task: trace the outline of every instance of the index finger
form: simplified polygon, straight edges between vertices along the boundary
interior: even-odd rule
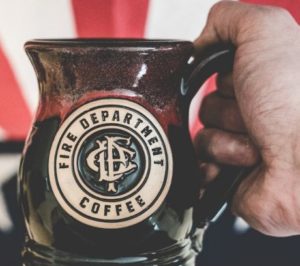
[[[243,3],[232,1],[221,1],[214,5],[211,9],[209,13],[206,25],[200,36],[196,39],[194,43],[198,52],[203,53],[210,47],[217,44],[230,44],[237,47],[245,42],[251,41],[253,33],[258,37],[266,38],[267,37],[274,39],[280,34],[286,25],[281,23],[278,18],[288,14],[289,18],[293,20],[295,25],[297,24],[290,14],[285,10],[281,8]],[[253,27],[254,22],[259,25],[259,29]]]

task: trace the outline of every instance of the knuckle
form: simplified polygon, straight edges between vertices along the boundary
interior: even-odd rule
[[[215,145],[214,144],[210,142],[211,143],[208,143],[206,152],[208,156],[210,159],[214,159],[216,151]]]
[[[208,129],[200,129],[202,130],[198,132],[196,137],[194,140],[194,144],[196,148],[196,153],[201,159],[205,159],[207,156],[207,151],[209,143],[208,138],[209,138],[209,134]]]
[[[201,159],[206,161],[208,160],[210,161],[214,159],[216,153],[215,140],[215,136],[214,132],[211,132],[214,130],[208,129],[203,129],[198,135],[196,140],[195,141],[197,147],[197,151],[198,157],[199,155]]]
[[[259,191],[257,191],[257,183],[253,186],[242,183],[237,191],[232,203],[231,209],[234,214],[243,218],[255,229],[266,235],[281,236],[288,235],[292,233],[295,227],[291,218],[291,205],[288,197],[284,197],[279,193],[274,192],[274,187],[269,183],[264,185],[260,183]]]
[[[207,153],[211,159],[216,159],[218,157],[219,151],[218,138],[219,140],[218,134],[211,132],[210,136],[208,140],[207,149]]]
[[[237,216],[244,218],[246,221],[247,219],[247,213],[251,213],[251,212],[252,205],[248,206],[249,204],[245,199],[245,197],[241,197],[239,192],[240,191],[236,192],[236,193],[232,202],[231,209],[232,213]],[[251,208],[249,208],[250,206]]]
[[[208,18],[209,20],[216,16],[220,16],[218,15],[222,12],[224,12],[228,5],[232,4],[231,3],[227,1],[222,1],[215,3],[210,9],[210,10],[208,14]]]
[[[267,7],[267,8],[269,11],[270,16],[275,17],[273,18],[282,21],[290,21],[292,18],[291,14],[285,9],[280,7]]]
[[[286,27],[286,24],[290,24],[291,23],[293,19],[291,15],[286,9],[279,7],[260,6],[250,12],[250,19],[254,21],[256,26],[260,28],[264,28],[267,30],[271,28],[273,32],[276,27],[282,28],[281,27]]]
[[[282,32],[291,29],[295,29],[294,25],[296,25],[292,17],[288,11],[282,8],[278,7],[274,7],[254,5],[247,9],[244,15],[240,25],[239,32],[239,39],[240,43],[256,40],[259,38],[265,39],[266,38],[278,38],[278,34],[282,34]]]
[[[213,4],[209,11],[208,17],[210,17],[214,16],[214,14],[218,13],[220,9],[224,9],[223,8],[224,3],[222,2],[218,2],[214,4]]]
[[[240,217],[247,221],[252,227],[262,232],[262,231],[266,232],[267,231],[270,224],[269,220],[271,219],[270,211],[267,207],[266,209],[266,205],[264,202],[257,200],[252,200],[250,201],[246,199],[242,198],[243,199],[233,201],[232,207],[232,211],[235,215]]]

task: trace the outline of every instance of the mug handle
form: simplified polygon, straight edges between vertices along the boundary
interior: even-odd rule
[[[183,115],[183,120],[184,126],[188,132],[189,116],[189,110],[190,104],[199,89],[210,76],[216,73],[232,69],[234,54],[234,49],[230,48],[218,47],[217,46],[210,49],[203,57],[195,56],[193,62],[187,66],[187,71],[182,81],[181,92],[181,103]],[[244,176],[247,169],[243,169],[233,166],[224,165],[215,180],[208,185],[206,190],[201,199],[197,199],[194,210],[194,219],[196,226],[201,228],[206,226],[211,221],[216,220],[226,207],[238,185]]]

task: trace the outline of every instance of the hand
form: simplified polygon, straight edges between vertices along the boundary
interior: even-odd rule
[[[201,159],[207,162],[201,166],[205,171],[207,180],[213,179],[217,174],[222,164],[230,164],[238,166],[253,166],[253,170],[241,183],[233,198],[232,209],[234,213],[242,217],[254,228],[263,233],[275,236],[286,236],[300,234],[300,29],[289,13],[283,9],[260,6],[228,1],[224,1],[217,4],[211,9],[205,29],[195,43],[199,50],[204,50],[211,45],[219,43],[226,44],[233,44],[236,48],[233,69],[232,73],[226,73],[219,75],[217,84],[218,89],[203,100],[200,116],[205,126],[196,136],[194,142]]]

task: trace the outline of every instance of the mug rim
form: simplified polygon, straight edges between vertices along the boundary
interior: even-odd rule
[[[192,44],[192,42],[187,40],[175,39],[158,39],[136,38],[70,38],[54,39],[49,38],[45,39],[33,39],[28,41],[24,44],[25,49],[31,47],[66,47],[87,46],[92,47],[117,48],[130,47],[134,48],[139,47],[151,48],[155,48],[167,46],[175,46],[185,44]]]

